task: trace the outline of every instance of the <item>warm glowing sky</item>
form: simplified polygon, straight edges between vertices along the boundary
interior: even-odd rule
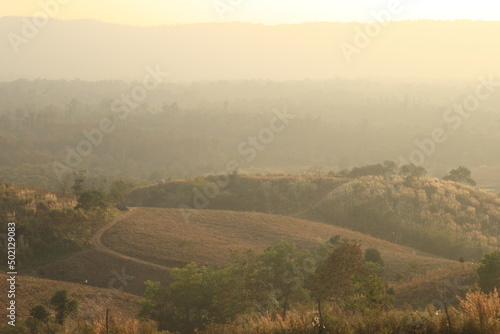
[[[68,5],[61,5],[61,9],[55,17],[61,19],[94,19],[108,22],[132,25],[150,25],[203,22],[239,21],[270,24],[310,22],[321,21],[371,21],[371,12],[388,8],[389,2],[394,1],[400,2],[403,9],[402,13],[393,17],[394,20],[421,19],[453,20],[458,19],[485,20],[496,21],[500,20],[500,4],[494,0],[478,0],[472,1],[452,0],[320,0],[70,0]],[[32,16],[40,11],[39,1],[31,0],[23,0],[9,1],[3,0],[0,4],[0,16]],[[218,1],[224,3],[239,3],[222,18],[216,12],[213,5]],[[55,0],[41,0],[42,4],[57,1]]]

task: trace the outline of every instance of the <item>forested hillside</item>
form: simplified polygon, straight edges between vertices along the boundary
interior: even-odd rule
[[[443,123],[442,106],[469,89],[468,83],[448,85],[420,84],[396,85],[388,82],[352,81],[338,79],[324,82],[279,82],[263,81],[175,84],[165,83],[149,93],[147,101],[130,110],[126,117],[114,107],[115,101],[132,89],[136,83],[116,81],[91,82],[73,81],[17,81],[0,84],[0,177],[11,183],[60,191],[65,189],[64,177],[73,171],[86,170],[89,179],[99,182],[116,178],[135,179],[143,183],[215,173],[224,172],[229,161],[237,161],[241,170],[249,172],[268,172],[283,171],[295,173],[311,170],[324,172],[388,160],[399,161],[418,148],[416,143],[425,140],[436,127],[442,127],[448,134],[448,141],[436,148],[436,153],[425,158],[425,167],[437,177],[443,176],[449,168],[462,164],[472,168],[487,165],[491,167],[500,165],[500,115],[495,107],[499,97],[492,96],[469,118],[461,123],[458,132],[450,127],[456,124]],[[276,112],[292,115],[272,138],[252,144],[251,138],[262,136],[261,131],[269,126]],[[492,175],[481,178],[482,185],[496,190],[500,186]],[[103,121],[108,124],[106,134],[99,129]]]
[[[335,194],[319,207],[304,214],[309,218],[330,222],[392,241],[453,259],[457,259],[462,256],[472,260],[479,260],[484,252],[500,248],[500,199],[489,193],[477,190],[472,187],[449,181],[444,181],[433,178],[419,180],[409,183],[404,180],[387,180],[381,177],[363,177],[350,182],[344,190]]]
[[[96,210],[92,209],[84,210],[78,207],[78,196],[16,186],[5,182],[0,182],[0,222],[3,226],[7,226],[7,222],[14,220],[16,224],[16,254],[18,262],[22,265],[34,265],[63,256],[69,253],[81,250],[90,246],[90,240],[97,227],[110,217],[111,211],[104,209]],[[0,236],[0,243],[1,251],[5,252],[7,245],[6,236],[3,232]]]

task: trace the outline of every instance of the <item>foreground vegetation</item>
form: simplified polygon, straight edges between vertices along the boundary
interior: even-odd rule
[[[437,304],[430,304],[418,310],[408,306],[398,310],[393,307],[394,291],[383,279],[383,261],[374,249],[366,250],[364,257],[357,242],[334,238],[311,253],[299,251],[291,244],[283,242],[268,248],[261,254],[250,252],[235,255],[233,262],[228,266],[217,268],[192,264],[172,272],[172,283],[167,287],[148,281],[139,316],[156,320],[160,328],[179,333],[204,332],[209,333],[425,333],[497,333],[500,329],[500,299],[496,289],[500,281],[500,265],[494,261],[500,260],[500,252],[493,253],[484,259],[478,272],[480,276],[480,288],[489,293],[484,293],[476,287],[471,290],[453,306],[444,295]],[[493,285],[484,285],[483,281],[491,283],[493,278]]]
[[[376,310],[366,310],[363,314],[330,306],[325,313],[324,328],[319,328],[317,315],[315,311],[307,310],[290,312],[289,316],[285,319],[278,315],[274,317],[270,316],[251,315],[243,316],[228,324],[220,325],[212,324],[202,333],[209,334],[237,334],[241,333],[254,334],[281,334],[285,333],[306,334],[328,333],[345,334],[357,334],[380,333],[384,334],[397,333],[413,333],[438,334],[451,333],[462,334],[481,333],[496,334],[500,333],[500,298],[497,291],[486,295],[478,290],[467,294],[456,307],[448,307],[446,311],[440,310],[430,307],[423,311],[418,311],[410,309],[402,310],[393,309],[384,311]]]
[[[422,312],[409,309],[403,310],[368,311],[361,313],[357,313],[331,306],[326,307],[324,311],[324,328],[319,328],[317,313],[312,308],[301,310],[291,310],[284,319],[280,314],[275,316],[255,314],[242,315],[233,321],[226,324],[209,324],[206,329],[197,333],[214,334],[326,334],[331,333],[344,334],[393,333],[417,333],[440,334],[451,333],[462,334],[481,333],[496,334],[500,333],[500,298],[497,291],[487,294],[478,291],[468,293],[456,307],[449,307],[447,312],[430,307]],[[83,319],[67,321],[64,325],[53,325],[50,331],[42,324],[32,318],[21,322],[15,327],[0,327],[0,332],[7,334],[67,334],[71,333],[106,334],[106,317],[99,317],[90,322]],[[154,323],[141,321],[134,319],[111,315],[108,324],[109,333],[120,334],[167,334],[172,332],[164,331],[159,331]]]

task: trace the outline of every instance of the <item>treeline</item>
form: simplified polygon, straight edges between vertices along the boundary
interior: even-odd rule
[[[347,181],[336,177],[318,177],[314,175],[293,176],[281,175],[259,176],[241,175],[236,172],[220,175],[215,175],[170,181],[151,186],[134,189],[127,194],[128,203],[133,206],[182,208],[189,207],[196,209],[231,210],[240,211],[255,211],[274,214],[287,214],[291,215],[307,208],[310,203],[315,203],[334,189]]]

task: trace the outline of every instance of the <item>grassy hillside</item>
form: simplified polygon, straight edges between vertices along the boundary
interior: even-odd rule
[[[158,281],[167,284],[169,280],[168,272],[126,260],[104,253],[92,250],[77,253],[60,260],[37,268],[32,274],[37,276],[55,280],[59,280],[81,284],[87,284],[96,287],[107,288],[111,287],[119,289],[125,292],[140,295],[144,294],[145,288],[144,281],[149,280]]]
[[[392,280],[397,276],[408,277],[419,272],[446,267],[456,262],[429,256],[412,249],[346,229],[327,224],[312,222],[284,216],[244,212],[202,210],[190,217],[189,224],[183,219],[182,211],[178,209],[136,208],[134,212],[126,217],[103,235],[103,243],[110,248],[124,254],[159,264],[167,264],[173,260],[180,262],[194,262],[202,264],[223,265],[230,261],[230,251],[251,249],[262,251],[268,246],[283,241],[291,242],[304,249],[310,249],[338,234],[343,238],[360,240],[364,248],[377,248],[386,262],[387,272]]]
[[[26,318],[29,314],[31,308],[37,305],[43,305],[50,311],[50,297],[58,290],[66,289],[72,298],[76,299],[79,304],[78,314],[83,317],[90,319],[100,316],[108,308],[117,313],[129,318],[133,318],[138,311],[140,298],[137,296],[114,289],[103,289],[90,286],[59,281],[50,280],[18,275],[17,278],[16,308],[17,314],[20,318]],[[7,291],[6,281],[7,275],[0,274],[0,278],[2,291]],[[5,310],[7,306],[8,299],[3,297],[0,301],[0,307]]]
[[[224,178],[212,176],[208,177],[174,181],[134,190],[129,195],[130,203],[134,205],[173,208],[181,206],[195,207],[201,203],[203,209],[214,209],[244,211],[255,211],[295,216],[345,227],[424,251],[453,259],[463,256],[470,260],[478,260],[485,252],[500,247],[500,199],[490,193],[461,184],[432,178],[416,180],[409,182],[402,178],[387,179],[377,176],[367,176],[354,179],[316,176],[254,176],[232,175],[227,186],[218,188],[217,196],[211,196],[210,189]]]
[[[456,304],[459,297],[463,297],[477,282],[477,274],[476,272],[478,265],[473,263],[467,263],[463,265],[457,264],[439,268],[437,270],[415,275],[409,280],[394,284],[395,293],[397,297],[395,301],[395,306],[399,308],[406,305],[410,305],[417,308],[424,309],[431,303],[439,309],[442,309],[442,301],[444,296],[446,302],[450,304]]]

